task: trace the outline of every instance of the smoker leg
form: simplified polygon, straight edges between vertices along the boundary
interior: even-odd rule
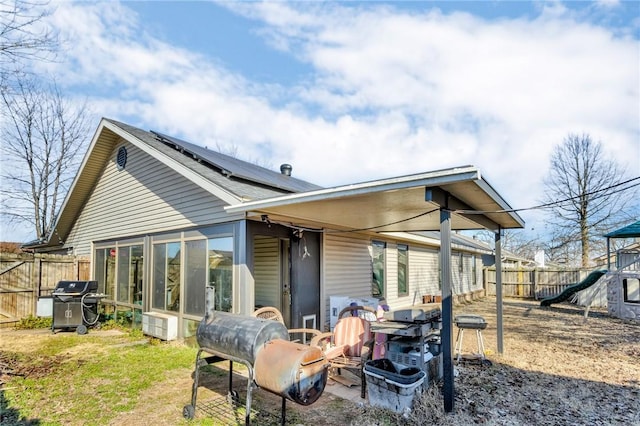
[[[249,377],[247,383],[246,407],[245,421],[245,425],[250,425],[250,418],[252,401],[253,379],[253,370],[249,368]]]
[[[238,392],[234,390],[233,389],[233,361],[230,360],[229,371],[229,377],[227,399],[229,403],[233,406],[238,402]]]
[[[200,357],[202,353],[202,350],[200,349],[197,354],[196,359],[196,364],[194,372],[194,379],[192,391],[192,399],[191,403],[195,409],[197,396],[197,391],[199,383],[199,375],[200,361]]]
[[[193,419],[195,415],[195,411],[197,396],[197,392],[199,380],[200,357],[202,352],[203,352],[201,348],[197,353],[195,364],[194,375],[194,379],[192,389],[191,404],[183,407],[183,417],[189,419]]]
[[[283,396],[282,398],[281,415],[281,425],[284,426],[286,423],[286,400]]]

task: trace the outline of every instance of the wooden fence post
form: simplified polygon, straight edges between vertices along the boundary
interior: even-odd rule
[[[32,310],[34,317],[37,313],[37,301],[40,296],[41,276],[41,258],[34,255],[32,264],[31,269],[30,285],[32,297]]]
[[[488,282],[488,268],[484,268],[482,269],[483,275],[483,281],[484,295],[485,297],[489,295]]]

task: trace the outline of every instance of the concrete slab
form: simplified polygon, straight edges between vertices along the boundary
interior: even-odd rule
[[[350,372],[343,370],[342,374],[350,379],[357,384],[353,386],[347,386],[339,382],[329,378],[325,387],[324,391],[344,399],[360,404],[367,403],[367,398],[361,398],[361,391],[360,378]]]

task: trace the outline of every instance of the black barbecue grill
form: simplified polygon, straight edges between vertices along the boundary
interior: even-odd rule
[[[454,321],[458,331],[455,347],[456,359],[458,363],[463,360],[478,360],[482,365],[486,365],[488,366],[492,364],[485,356],[484,342],[482,334],[482,330],[486,329],[487,325],[486,321],[482,316],[470,314],[463,314],[455,316]],[[475,330],[478,347],[478,353],[463,357],[462,348],[464,333],[465,329]]]
[[[78,334],[86,334],[89,327],[97,324],[98,318],[98,305],[101,299],[104,295],[97,294],[98,285],[96,281],[59,281],[52,294],[53,306],[53,312],[52,331],[59,329],[64,329],[66,330],[75,329]]]

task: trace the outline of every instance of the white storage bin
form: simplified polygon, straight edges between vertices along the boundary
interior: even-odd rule
[[[412,383],[406,384],[401,384],[377,374],[371,372],[364,369],[363,371],[365,375],[367,392],[370,405],[385,408],[393,411],[397,413],[401,413],[408,409],[412,408],[415,395],[421,394],[423,387],[422,387],[426,374],[422,370],[419,379]]]

